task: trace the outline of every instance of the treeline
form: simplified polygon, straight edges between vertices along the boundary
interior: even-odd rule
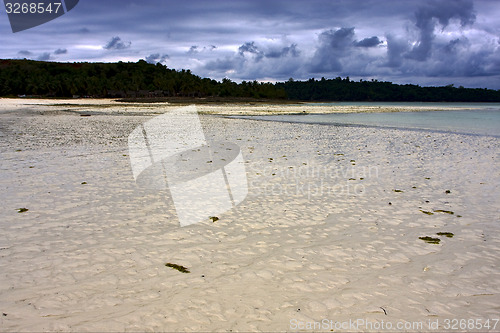
[[[145,98],[183,97],[188,98],[215,97],[223,98],[272,99],[312,101],[419,101],[486,102],[500,102],[500,90],[463,88],[450,85],[442,87],[423,87],[416,85],[400,85],[376,80],[366,81],[353,81],[348,78],[342,78],[300,81],[290,80],[273,84],[254,81],[244,81],[238,84],[228,79],[218,81],[193,75],[190,70],[173,70],[159,63],[155,65],[142,60],[135,63],[63,63],[34,61],[26,60],[0,60],[0,96],[78,97]]]
[[[222,82],[193,75],[190,70],[178,70],[171,69],[159,63],[155,65],[142,60],[135,63],[62,63],[25,60],[0,60],[0,96],[18,96],[69,97],[92,97],[96,98],[105,97],[121,98],[130,97],[206,97],[210,96],[225,97],[237,97],[267,99],[286,99],[286,94],[283,87],[278,87],[271,83],[245,82],[238,84],[228,79],[223,79]]]
[[[320,80],[311,79],[307,81],[295,81],[291,79],[284,83],[275,84],[279,87],[283,87],[287,94],[288,98],[298,100],[325,101],[404,101],[439,102],[443,101],[450,102],[500,102],[500,90],[491,90],[491,89],[455,87],[451,85],[439,87],[423,87],[411,84],[401,85],[375,80],[368,81],[364,80],[356,81],[352,81],[348,77],[343,79],[339,77],[333,79],[327,79],[323,78]]]

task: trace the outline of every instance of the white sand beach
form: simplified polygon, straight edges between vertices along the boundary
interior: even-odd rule
[[[407,111],[415,108],[398,106],[391,109],[290,105],[199,105],[200,119],[207,137],[239,145],[245,162],[249,193],[241,205],[212,219],[180,228],[167,192],[137,186],[131,171],[127,137],[138,125],[179,106],[166,104],[125,104],[109,100],[50,100],[0,99],[0,331],[419,331],[444,330],[456,320],[474,320],[474,325],[489,323],[491,332],[500,329],[500,139],[493,137],[406,130],[269,122],[221,117],[240,114]],[[189,274],[164,266],[171,262],[189,268]],[[469,326],[453,331],[489,331]],[[439,239],[436,245],[418,238],[426,236]],[[358,327],[341,325],[357,321]]]

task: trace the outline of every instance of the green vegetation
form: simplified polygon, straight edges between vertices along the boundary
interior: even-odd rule
[[[24,208],[19,208],[18,211],[18,213],[21,213],[26,212],[30,209]]]
[[[181,265],[174,264],[170,263],[166,263],[165,266],[170,267],[179,271],[183,273],[190,273],[189,269]]]
[[[449,232],[438,232],[437,235],[441,236],[445,236],[449,238],[451,238],[455,235],[453,233]]]
[[[212,220],[212,222],[215,222],[219,220],[220,219],[216,216],[211,216],[208,218]]]
[[[429,211],[419,210],[423,213],[429,215],[433,215],[435,214]]]
[[[244,81],[238,84],[226,78],[221,81],[198,77],[189,70],[179,70],[171,69],[159,63],[155,65],[142,60],[135,63],[130,62],[106,63],[63,63],[25,60],[0,60],[0,96],[72,97],[76,96],[124,98],[128,101],[135,101],[138,97],[143,102],[153,102],[171,100],[190,103],[194,97],[201,102],[236,102],[244,100],[261,101],[275,100],[328,101],[420,101],[435,102],[439,101],[460,102],[500,102],[500,90],[483,89],[457,88],[452,85],[441,87],[423,87],[416,85],[401,85],[375,80],[350,81],[349,77],[343,78],[328,79],[300,81],[290,80],[273,84],[254,81]]]
[[[455,213],[453,211],[443,210],[437,209],[439,210],[434,210],[434,212],[437,212],[440,213],[438,212],[445,213],[452,215]]]
[[[284,88],[289,99],[297,100],[326,101],[413,101],[440,102],[440,101],[455,102],[496,102],[500,101],[500,90],[480,89],[475,89],[465,88],[461,86],[457,88],[452,85],[440,87],[422,87],[418,85],[409,84],[401,85],[375,80],[368,81],[364,80],[356,81],[351,81],[349,77],[344,78],[338,77],[334,79],[327,79],[323,78],[320,80],[310,79],[307,81],[295,81],[291,79],[284,83],[277,83],[276,86]]]
[[[179,98],[221,97],[267,99],[286,99],[286,94],[283,88],[270,83],[248,82],[236,83],[228,79],[224,79],[220,82],[206,78],[201,78],[192,74],[190,70],[175,70],[158,63],[154,65],[141,60],[136,63],[66,63],[46,62],[27,60],[0,60],[0,96],[15,96],[19,95],[51,97],[67,97],[78,96],[124,98],[149,98],[152,102],[160,98],[173,97]]]
[[[426,242],[426,243],[433,244],[439,244],[441,239],[432,237],[426,236],[423,237],[419,237],[419,239],[420,239]]]

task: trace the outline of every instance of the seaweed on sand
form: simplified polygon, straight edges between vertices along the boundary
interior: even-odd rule
[[[441,239],[432,237],[426,236],[423,237],[419,237],[419,239],[420,239],[426,242],[426,243],[433,244],[439,244]]]
[[[449,232],[438,232],[437,235],[441,236],[445,236],[449,238],[451,238],[455,235],[453,233]]]
[[[171,263],[166,263],[165,266],[170,267],[179,271],[183,273],[190,273],[189,269],[181,265],[179,265]]]
[[[443,210],[437,209],[439,210],[434,210],[434,212],[438,212],[445,213],[452,215],[455,213],[453,211]]]

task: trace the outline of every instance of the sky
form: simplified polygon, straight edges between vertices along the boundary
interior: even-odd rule
[[[448,85],[500,89],[500,0],[419,0],[224,0],[80,0],[78,4],[64,15],[42,25],[16,33],[12,32],[5,9],[0,10],[0,59],[28,59],[64,62],[136,62],[141,59],[154,63],[159,62],[173,69],[190,69],[194,74],[219,80],[225,77],[237,82],[254,80],[274,82],[292,79],[298,80],[343,77],[354,79],[389,81],[402,84],[410,83],[425,86],[439,86]]]

